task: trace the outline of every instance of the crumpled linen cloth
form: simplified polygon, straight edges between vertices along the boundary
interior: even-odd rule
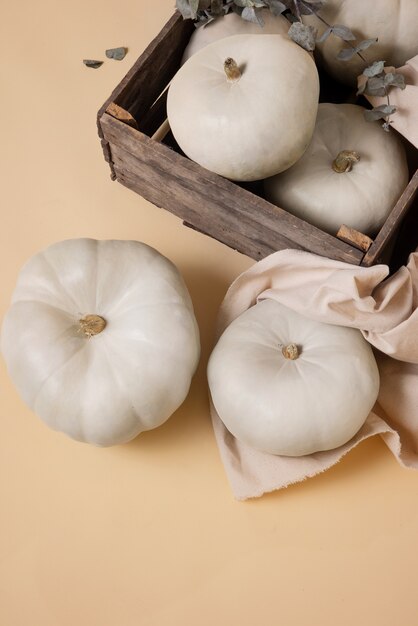
[[[299,457],[277,456],[257,451],[236,439],[225,427],[211,402],[211,413],[214,430],[220,453],[234,496],[240,500],[260,496],[266,492],[282,488],[324,471],[338,462],[342,457],[363,440],[377,434],[381,436],[400,464],[406,467],[418,468],[418,251],[409,256],[408,263],[391,276],[386,264],[366,268],[324,258],[307,252],[289,249],[277,252],[263,259],[237,278],[229,289],[219,310],[217,336],[237,317],[260,300],[273,299],[313,319],[333,324],[358,328],[374,348],[381,379],[380,393],[376,404],[360,431],[346,444],[336,449]]]
[[[404,90],[394,88],[390,90],[390,103],[398,108],[396,113],[391,116],[391,125],[406,138],[418,149],[418,126],[417,122],[418,100],[418,56],[416,56],[407,61],[405,65],[395,70],[404,75],[406,86]],[[373,106],[379,106],[383,104],[387,104],[386,97],[382,97],[366,96]],[[384,71],[394,71],[395,68],[387,67]]]

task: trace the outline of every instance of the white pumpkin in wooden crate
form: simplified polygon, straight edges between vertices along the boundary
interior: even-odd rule
[[[318,115],[312,141],[301,159],[292,167],[284,172],[265,181],[264,185],[266,197],[273,203],[329,233],[335,235],[343,224],[368,235],[374,235],[380,229],[408,182],[409,175],[405,151],[396,131],[384,132],[380,122],[367,122],[364,117],[364,109],[358,105],[321,103],[318,108]]]
[[[89,239],[76,239],[57,243],[31,258],[20,272],[10,308],[5,317],[1,337],[1,348],[11,377],[24,401],[52,428],[66,433],[75,439],[104,446],[126,442],[145,430],[153,429],[166,421],[185,399],[199,358],[199,334],[188,291],[176,267],[166,258],[149,246],[135,241],[100,241]]]
[[[167,116],[175,139],[188,157],[207,169],[230,179],[240,181],[258,180],[285,170],[301,157],[310,141],[314,127],[319,95],[319,81],[315,63],[308,53],[288,38],[280,35],[235,35],[210,44],[190,58],[175,75],[169,87],[167,103]]]
[[[352,31],[357,40],[351,42],[354,46],[362,41],[374,38],[379,40],[361,53],[366,61],[362,60],[358,54],[354,54],[349,60],[339,60],[337,56],[343,48],[349,48],[349,44],[344,42],[339,38],[331,34],[323,43],[317,43],[316,53],[328,72],[334,77],[349,84],[357,85],[357,76],[361,74],[365,67],[378,60],[385,60],[387,65],[398,67],[403,66],[407,60],[418,54],[418,0],[374,0],[370,2],[363,0],[327,0],[317,13],[331,25],[344,25]],[[327,28],[315,15],[303,17],[304,23],[311,25],[319,31],[319,36],[323,34]]]
[[[213,351],[208,364],[208,380],[213,404],[220,418],[235,437],[257,450],[278,455],[299,456],[335,448],[342,445],[352,438],[362,426],[376,401],[379,389],[379,373],[372,349],[358,330],[313,321],[272,300],[264,300],[255,305],[235,319],[223,333]]]
[[[264,24],[262,25],[244,19],[235,12],[231,12],[222,17],[218,17],[206,25],[196,28],[189,41],[182,58],[182,65],[188,59],[201,49],[213,42],[223,38],[238,34],[278,34],[287,35],[290,25],[289,21],[284,17],[280,15],[276,16],[268,9],[263,9],[260,14]]]

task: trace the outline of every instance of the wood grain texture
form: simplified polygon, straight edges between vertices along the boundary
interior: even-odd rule
[[[418,211],[418,170],[417,170],[404,191],[379,232],[374,241],[365,255],[361,264],[365,266],[370,266],[380,262],[387,247],[392,244],[395,237],[403,220],[410,210]]]
[[[133,129],[104,113],[101,121],[105,139],[109,142],[113,167],[118,180],[158,206],[166,208],[197,229],[254,258],[259,259],[275,251],[286,248],[293,248],[307,250],[321,255],[359,265],[363,256],[360,251],[296,217],[230,181],[212,173],[162,144],[155,142],[142,133]]]

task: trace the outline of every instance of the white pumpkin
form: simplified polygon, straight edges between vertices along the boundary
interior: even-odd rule
[[[261,11],[261,15],[264,22],[264,26],[242,19],[239,15],[234,12],[229,13],[223,17],[219,17],[203,27],[196,28],[192,35],[183,55],[182,64],[189,58],[201,49],[213,42],[226,37],[238,34],[278,34],[287,35],[290,25],[289,21],[283,16],[274,16],[268,8]]]
[[[75,439],[103,446],[126,442],[145,430],[153,429],[166,421],[186,397],[199,357],[199,334],[188,291],[176,267],[154,249],[142,243],[131,241],[76,239],[57,243],[31,258],[20,272],[10,308],[5,317],[1,337],[1,347],[11,377],[24,401],[52,428],[66,433]]]
[[[223,333],[212,353],[208,366],[208,381],[214,407],[229,431],[238,439],[255,449],[276,455],[301,456],[341,446],[353,437],[364,423],[377,398],[379,387],[379,373],[371,348],[358,330],[313,321],[272,300],[264,300],[255,305],[234,320]]]
[[[185,63],[174,77],[168,90],[167,113],[171,129],[178,144],[188,157],[207,169],[233,180],[244,181],[258,180],[282,171],[292,165],[303,153],[310,141],[315,122],[319,91],[319,82],[315,63],[307,52],[288,38],[278,35],[237,35],[216,41],[198,52]]]
[[[378,42],[361,53],[369,65],[378,60],[385,60],[387,65],[398,67],[403,66],[407,60],[418,54],[418,0],[374,0],[370,2],[363,0],[327,0],[318,13],[331,25],[343,25],[351,29],[356,38],[354,44],[367,39],[378,38]],[[350,61],[341,61],[336,58],[340,50],[349,46],[339,38],[331,35],[322,43],[317,43],[317,51],[319,58],[329,73],[337,79],[350,84],[357,85],[357,76],[362,73],[366,65],[356,53]],[[304,16],[303,21],[317,28],[320,36],[324,31],[326,27],[316,16]]]
[[[264,182],[265,194],[270,201],[293,214],[335,236],[342,223],[372,237],[380,229],[407,184],[409,175],[405,151],[396,133],[383,131],[380,122],[367,122],[364,117],[364,109],[356,105],[321,103],[318,108],[317,122],[311,143],[302,157],[292,168]]]

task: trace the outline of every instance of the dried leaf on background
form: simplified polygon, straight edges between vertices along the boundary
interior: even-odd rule
[[[127,49],[124,47],[116,47],[118,48],[107,49],[106,52],[106,57],[111,59],[118,60],[122,60],[126,55]]]
[[[87,67],[95,69],[99,68],[103,63],[103,61],[86,59],[83,59],[83,62]]]

